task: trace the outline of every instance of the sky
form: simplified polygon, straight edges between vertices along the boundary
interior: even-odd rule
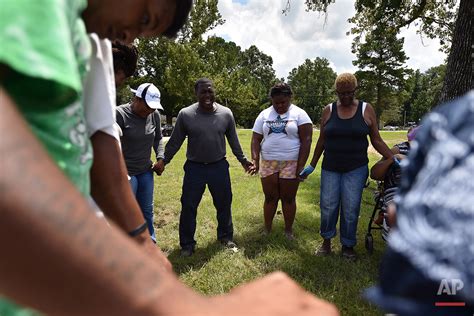
[[[253,45],[257,46],[261,51],[273,58],[273,66],[278,78],[286,78],[289,72],[303,63],[305,59],[313,60],[317,57],[324,57],[329,60],[331,66],[337,73],[348,72],[354,72],[358,69],[351,64],[357,58],[351,52],[352,36],[346,36],[346,32],[350,30],[350,24],[346,20],[354,15],[354,0],[338,0],[329,7],[327,16],[316,12],[306,12],[304,0],[291,0],[291,8],[287,15],[282,15],[282,10],[286,5],[287,0],[219,0],[218,8],[226,23],[210,31],[207,35],[215,35],[234,42],[244,50]],[[405,52],[409,58],[407,62],[408,67],[424,71],[431,67],[441,65],[446,57],[444,53],[439,52],[439,41],[425,38],[421,39],[413,25],[408,29],[403,30],[401,34],[405,37]]]

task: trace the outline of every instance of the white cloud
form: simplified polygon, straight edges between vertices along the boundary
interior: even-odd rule
[[[351,64],[355,57],[351,52],[352,37],[345,34],[351,27],[347,21],[354,13],[354,0],[337,0],[335,4],[330,5],[327,16],[314,12],[306,12],[303,0],[291,0],[291,11],[286,16],[281,13],[286,4],[287,0],[251,0],[245,1],[219,0],[219,11],[227,23],[211,31],[208,35],[217,35],[234,42],[243,49],[247,49],[250,45],[255,45],[262,51],[273,58],[274,66],[278,77],[286,77],[292,69],[303,63],[305,59],[313,59],[317,57],[324,57],[328,59],[336,72],[353,71],[358,70]],[[424,47],[413,27],[404,31],[406,53],[410,58],[407,63],[410,68],[425,70],[430,67],[438,65],[443,62],[445,55],[438,51],[439,43],[435,40],[424,39]]]
[[[413,26],[408,29],[402,30],[401,35],[405,37],[405,42],[404,44],[405,52],[409,58],[407,62],[410,68],[424,71],[431,67],[437,66],[443,63],[446,58],[446,54],[439,51],[440,46],[438,39],[430,40],[425,36],[421,37],[420,34],[416,34],[416,30]]]

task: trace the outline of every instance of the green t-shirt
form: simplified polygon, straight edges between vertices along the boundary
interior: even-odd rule
[[[0,77],[0,83],[12,98],[36,135],[56,163],[85,196],[89,195],[90,187],[89,172],[92,160],[92,150],[86,129],[82,99],[82,82],[87,69],[91,50],[84,23],[79,17],[87,4],[87,0],[0,0],[0,65],[7,65],[8,72],[5,78]],[[19,308],[0,297],[0,316],[16,316],[37,315],[33,311]]]
[[[14,100],[35,134],[57,164],[84,195],[88,197],[90,189],[89,174],[92,158],[92,150],[86,129],[82,99],[82,82],[87,69],[91,48],[84,24],[80,17],[87,4],[86,0],[0,0],[0,64],[4,64],[11,70],[1,84]]]
[[[20,308],[16,305],[0,297],[0,316],[40,316],[41,314],[33,310],[24,308]]]

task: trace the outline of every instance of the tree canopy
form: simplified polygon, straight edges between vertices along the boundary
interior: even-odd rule
[[[472,30],[472,21],[462,20],[462,9],[472,9],[472,1],[461,0],[458,7],[455,0],[419,0],[415,1],[387,0],[353,0],[357,13],[350,20],[353,26],[349,32],[355,35],[352,48],[357,58],[352,63],[360,69],[356,73],[359,83],[358,96],[372,103],[380,120],[386,123],[401,125],[409,121],[416,121],[441,100],[462,94],[472,87],[472,68],[465,65],[465,56],[456,61],[455,52],[466,54],[466,45],[472,44],[472,32],[463,34],[471,34],[466,40],[455,39],[461,30]],[[277,80],[272,57],[265,54],[255,45],[243,49],[235,43],[216,36],[207,36],[208,32],[225,22],[218,10],[218,0],[195,0],[190,18],[176,40],[162,39],[140,39],[137,43],[140,53],[137,75],[127,82],[134,87],[144,82],[153,82],[162,92],[162,102],[169,124],[182,108],[195,102],[194,83],[198,78],[207,77],[214,81],[216,92],[216,101],[227,106],[233,111],[238,125],[251,127],[257,114],[269,104],[268,91]],[[286,79],[295,91],[294,103],[306,110],[314,122],[318,121],[323,107],[335,99],[333,85],[336,75],[330,60],[316,56],[294,67]],[[444,49],[450,51],[451,64],[434,67],[425,72],[408,69],[405,63],[408,58],[403,50],[404,40],[400,35],[400,29],[413,23],[424,36],[440,38]],[[335,0],[306,0],[307,10],[325,11]],[[131,95],[127,87],[118,92],[119,102],[126,102]],[[446,82],[450,80],[459,84],[455,89]],[[285,10],[289,10],[292,1],[288,0]]]
[[[438,38],[443,48],[449,55],[443,87],[439,102],[445,101],[459,96],[474,88],[471,51],[473,44],[474,32],[472,14],[474,10],[474,1],[470,0],[354,0],[356,14],[349,21],[355,25],[350,32],[356,35],[355,42],[360,41],[366,34],[370,34],[380,25],[387,25],[398,34],[402,28],[414,24],[420,33],[432,38]],[[330,4],[336,0],[306,0],[307,9],[325,12]]]
[[[292,86],[294,93],[294,103],[305,110],[314,122],[318,122],[323,110],[324,106],[332,102],[334,98],[334,85],[336,74],[332,68],[331,68],[327,59],[318,57],[313,61],[306,59],[304,63],[291,71],[288,77],[288,83]]]

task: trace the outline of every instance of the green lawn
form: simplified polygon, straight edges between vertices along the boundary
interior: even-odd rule
[[[262,236],[263,218],[262,204],[263,195],[259,178],[245,174],[242,168],[229,149],[227,149],[233,189],[233,213],[235,240],[239,247],[239,253],[234,253],[221,247],[216,241],[216,212],[207,189],[204,195],[198,211],[196,239],[198,243],[195,254],[189,258],[179,258],[178,226],[180,207],[180,199],[186,143],[181,149],[161,177],[155,177],[155,222],[158,244],[168,254],[176,272],[184,283],[204,294],[221,294],[238,285],[277,270],[283,270],[310,292],[335,304],[343,315],[377,315],[382,313],[361,299],[361,291],[376,282],[379,263],[385,246],[379,234],[375,233],[375,252],[369,256],[363,246],[369,218],[374,205],[373,194],[376,186],[373,181],[364,192],[358,231],[358,244],[356,248],[360,258],[355,262],[348,262],[339,256],[340,249],[338,236],[334,239],[336,248],[334,254],[328,257],[317,257],[312,254],[321,241],[318,231],[320,222],[319,197],[320,163],[316,172],[300,185],[297,197],[297,212],[294,230],[297,240],[288,242],[283,236],[283,215],[278,211],[274,221],[274,230],[270,236]],[[382,136],[390,147],[406,139],[406,131],[382,132]],[[250,157],[251,130],[238,130],[239,136],[245,154]],[[369,149],[370,167],[381,157]],[[313,149],[318,136],[317,131],[313,136]]]

